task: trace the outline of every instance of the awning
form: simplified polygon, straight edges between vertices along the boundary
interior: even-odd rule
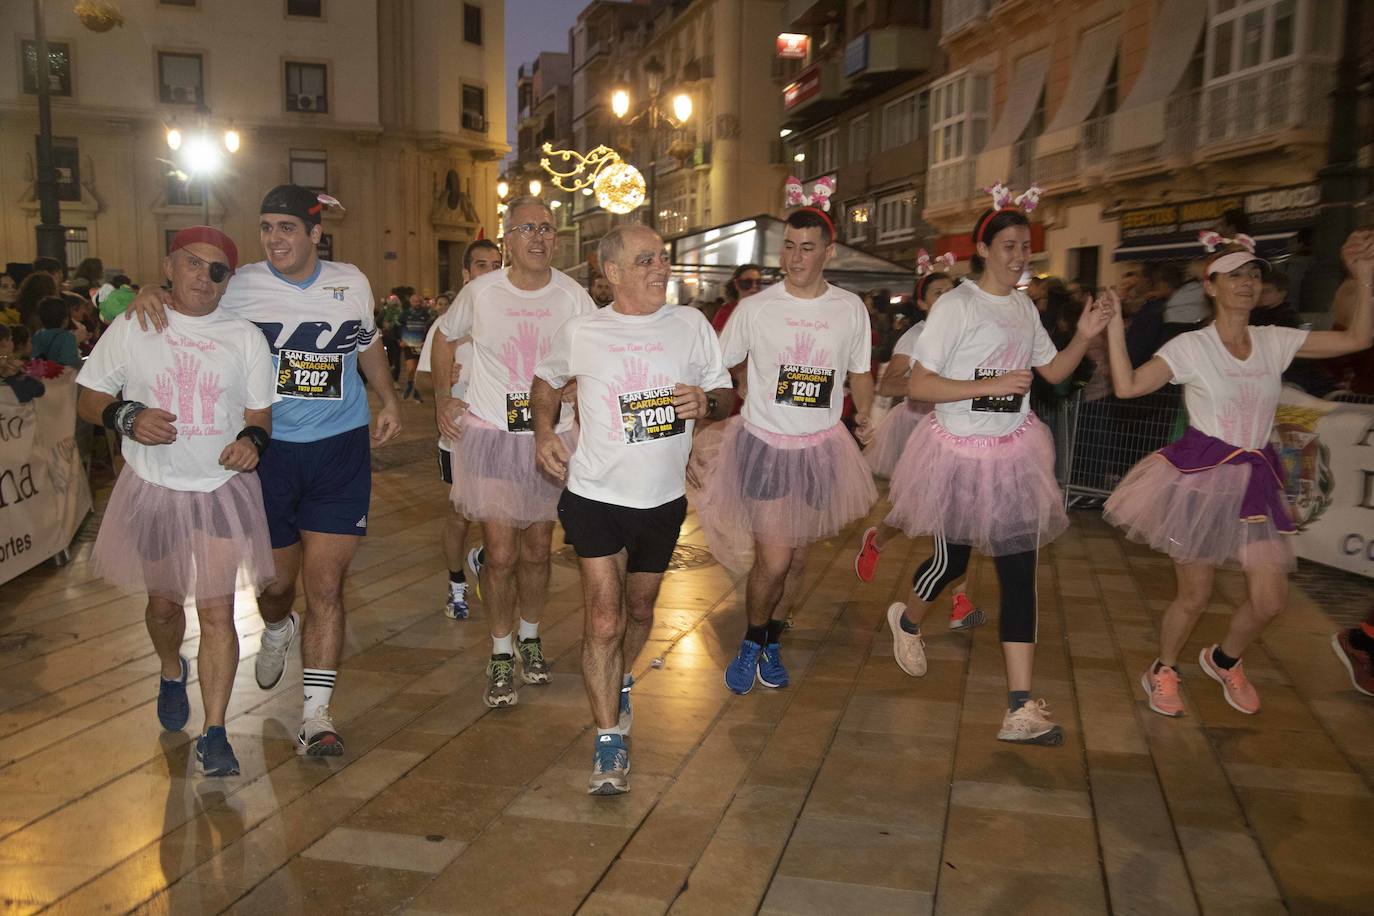
[[[1114,250],[1113,260],[1117,262],[1137,261],[1187,261],[1203,259],[1209,254],[1200,242],[1192,241],[1138,245],[1121,245]],[[1290,240],[1297,234],[1291,231],[1255,236],[1256,254],[1268,260],[1287,253]]]
[[[1136,149],[1159,143],[1164,134],[1165,102],[1176,90],[1196,51],[1207,15],[1207,4],[1192,0],[1163,0],[1152,25],[1145,62],[1129,93],[1118,109],[1113,141],[1115,151]]]
[[[1121,18],[1114,18],[1081,34],[1074,56],[1074,67],[1063,99],[1055,115],[1037,144],[1037,155],[1043,155],[1076,146],[1079,138],[1077,129],[1089,115],[1100,99],[1117,56],[1121,27]]]
[[[1043,48],[1021,58],[1017,61],[1002,114],[989,136],[984,149],[991,149],[1010,145],[1019,139],[1033,116],[1042,92],[1050,61],[1050,48]]]

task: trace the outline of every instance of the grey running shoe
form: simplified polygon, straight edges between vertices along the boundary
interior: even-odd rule
[[[283,677],[291,643],[299,629],[300,618],[293,610],[288,617],[288,625],[280,635],[265,627],[261,637],[260,647],[255,662],[255,675],[258,686],[264,690],[274,689]]]
[[[622,735],[606,734],[597,737],[594,755],[593,771],[589,780],[588,794],[605,796],[623,794],[629,792],[628,779],[630,768],[627,749]]]
[[[517,651],[521,660],[521,678],[527,684],[547,684],[550,679],[550,668],[543,654],[540,639],[536,637],[528,640],[517,639]]]
[[[487,668],[488,685],[484,698],[486,705],[491,708],[495,708],[515,705],[519,701],[514,679],[514,660],[511,654],[492,655]]]

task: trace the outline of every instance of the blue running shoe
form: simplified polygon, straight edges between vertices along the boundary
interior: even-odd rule
[[[157,713],[158,719],[163,728],[168,731],[178,731],[185,727],[189,719],[190,709],[186,686],[189,668],[187,658],[180,657],[181,673],[179,679],[171,680],[160,677],[159,692],[157,702]]]
[[[618,726],[622,736],[629,736],[632,727],[631,692],[633,684],[633,678],[629,677],[628,682],[623,684],[620,695],[619,714]]]
[[[225,728],[220,726],[207,728],[206,733],[197,739],[195,745],[195,755],[203,776],[210,777],[238,776],[240,772],[239,764],[227,739]]]
[[[742,643],[738,654],[725,671],[725,683],[728,689],[737,694],[743,695],[749,693],[754,684],[758,667],[759,657],[763,650],[762,646],[746,638]]]
[[[782,662],[780,655],[780,645],[775,642],[765,647],[759,657],[757,669],[757,679],[759,683],[766,687],[775,689],[787,687],[790,683],[788,672]]]
[[[616,795],[628,792],[628,777],[630,769],[627,750],[623,736],[615,734],[597,735],[594,756],[593,772],[589,780],[588,795]]]
[[[466,619],[469,615],[469,607],[467,601],[467,594],[468,584],[464,582],[449,582],[449,595],[446,600],[444,612],[449,619],[459,620]]]

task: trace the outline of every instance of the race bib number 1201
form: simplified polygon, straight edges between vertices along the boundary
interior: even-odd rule
[[[783,364],[780,368],[776,389],[775,403],[797,407],[830,408],[836,370],[829,368],[812,367],[793,364]]]
[[[506,427],[508,432],[532,432],[532,418],[529,392],[508,392],[506,396]]]
[[[282,349],[279,353],[277,381],[277,394],[285,398],[338,400],[342,398],[343,353],[316,353],[305,351]]]
[[[673,403],[674,389],[669,386],[619,394],[619,403],[626,443],[632,444],[639,443],[685,434],[686,430],[686,421],[678,417]]]

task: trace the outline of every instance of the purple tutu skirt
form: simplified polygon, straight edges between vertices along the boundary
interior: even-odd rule
[[[998,437],[952,435],[940,425],[934,413],[929,413],[912,434],[892,476],[889,499],[893,508],[884,521],[912,537],[939,534],[952,543],[969,545],[987,557],[1007,555],[1038,549],[1053,541],[1067,528],[1068,520],[1063,508],[1063,497],[1054,476],[1054,452],[1050,434],[1034,415],[1029,413],[1017,431]]]
[[[1181,440],[1141,460],[1129,472],[1105,503],[1103,517],[1130,539],[1148,545],[1181,564],[1200,563],[1219,567],[1292,571],[1296,566],[1292,537],[1293,527],[1283,500],[1281,469],[1277,458],[1265,452],[1243,452],[1190,428]]]
[[[257,473],[239,473],[211,492],[172,490],[142,480],[127,463],[114,487],[97,536],[91,560],[94,573],[129,593],[145,593],[180,603],[193,596],[199,604],[232,599],[241,570],[256,594],[276,577],[261,489]]]
[[[538,469],[535,459],[535,438],[532,434],[512,433],[489,424],[469,412],[462,420],[462,434],[452,452],[453,480],[450,497],[455,509],[469,518],[522,528],[538,522],[557,521],[557,504],[564,485]],[[576,446],[576,430],[559,435],[570,453]]]
[[[869,470],[851,436],[842,424],[809,436],[784,436],[750,426],[738,415],[720,425],[719,447],[708,471],[696,507],[712,553],[727,568],[738,571],[750,568],[754,542],[798,548],[839,533],[846,525],[868,513],[878,496]]]
[[[875,475],[885,478],[891,477],[911,434],[932,405],[905,400],[892,407],[878,424],[869,443],[863,450],[863,455]]]

